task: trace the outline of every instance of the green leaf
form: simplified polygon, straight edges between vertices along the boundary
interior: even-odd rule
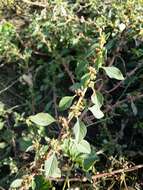
[[[46,113],[39,113],[33,116],[31,116],[29,117],[30,121],[31,121],[36,124],[42,126],[47,126],[54,122],[55,122],[55,120],[50,114]]]
[[[94,92],[96,93],[93,93],[91,97],[92,103],[96,105],[98,108],[99,106],[99,110],[103,104],[104,99],[103,95],[99,92]]]
[[[67,156],[68,156],[73,160],[75,161],[75,159],[79,153],[77,149],[76,143],[75,139],[74,139],[68,138],[70,139],[64,139],[63,144],[61,146],[63,151],[66,155]]]
[[[85,55],[86,57],[87,58],[93,55],[95,55],[95,52],[96,48],[99,48],[99,43],[97,43],[94,41],[92,45],[88,48],[88,50]]]
[[[77,145],[76,141],[73,139],[71,139],[70,142],[68,149],[69,149],[69,155],[71,159],[75,161],[76,157],[81,153],[78,151],[76,144]]]
[[[131,101],[131,107],[134,115],[136,116],[138,112],[137,108],[133,101]]]
[[[67,139],[66,142],[66,146],[62,146],[63,149],[65,153],[69,155],[73,161],[74,160],[75,160],[77,156],[78,156],[84,153],[90,153],[91,149],[90,150],[90,145],[87,141],[83,140],[80,141],[80,143],[76,143],[78,142],[74,139]]]
[[[70,90],[73,91],[81,88],[82,84],[77,82],[78,83],[74,83],[71,87],[70,85]]]
[[[48,180],[44,179],[44,177],[40,175],[39,176],[35,176],[33,181],[32,182],[32,190],[49,190],[47,189],[51,188],[51,184]]]
[[[65,110],[69,108],[71,105],[74,98],[74,96],[66,96],[62,98],[59,103],[59,107],[61,110]]]
[[[83,166],[84,170],[88,171],[88,170],[92,169],[92,167],[94,164],[98,159],[97,155],[93,153],[94,154],[87,154],[87,155],[83,162]]]
[[[69,153],[69,147],[71,143],[71,139],[67,138],[69,139],[65,138],[67,139],[64,139],[61,145],[62,150],[67,156]]]
[[[87,141],[83,140],[79,142],[81,143],[77,143],[75,139],[65,139],[64,142],[64,147],[62,144],[62,149],[66,155],[70,157],[71,160],[75,162],[80,164],[82,167],[82,164],[84,160],[87,156],[86,154],[90,154],[91,152],[90,144]]]
[[[0,112],[3,112],[4,110],[4,105],[1,101],[0,103]]]
[[[89,109],[95,117],[95,118],[100,119],[104,116],[104,114],[99,108],[97,105],[93,105],[93,106],[89,108]]]
[[[15,135],[14,136],[14,131],[13,131],[9,129],[5,130],[3,132],[3,140],[4,140],[9,143],[13,140],[12,139]]]
[[[85,74],[86,69],[87,71],[87,66],[89,65],[88,61],[84,60],[79,60],[77,63],[77,68],[76,66],[75,72],[79,80],[80,78],[81,77],[84,72]]]
[[[82,76],[81,80],[81,84],[84,88],[85,87],[88,85],[90,79],[90,75],[91,74],[87,73],[86,74]]]
[[[113,66],[109,66],[111,67],[102,67],[105,71],[107,75],[111,78],[113,78],[119,80],[124,80],[124,78],[120,70],[117,68]]]
[[[18,143],[19,141],[19,147],[21,151],[25,151],[29,148],[28,147],[32,146],[32,140],[30,138],[26,137],[21,137],[23,138],[19,138]]]
[[[45,162],[45,168],[44,166],[45,171],[45,175],[47,178],[50,177],[58,178],[61,177],[61,172],[59,168],[58,167],[58,163],[55,153],[53,153]]]
[[[90,154],[91,150],[90,145],[86,140],[82,140],[82,141],[79,142],[81,143],[76,143],[76,146],[79,153],[81,153]]]
[[[4,126],[4,122],[1,122],[0,120],[0,130],[2,130]]]
[[[10,186],[12,188],[18,188],[22,186],[23,179],[17,179],[13,181]]]
[[[5,142],[0,142],[0,149],[4,149],[7,145]]]
[[[87,129],[83,122],[81,120],[80,122],[78,118],[76,123],[77,124],[75,124],[73,129],[75,137],[76,142],[78,143],[82,140],[83,140],[86,135],[87,131]]]

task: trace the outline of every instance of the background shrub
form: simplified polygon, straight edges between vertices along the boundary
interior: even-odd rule
[[[119,189],[126,188],[142,189],[142,173],[136,171],[142,162],[142,127],[143,111],[142,90],[143,66],[142,62],[143,52],[143,0],[107,1],[90,0],[80,1],[64,0],[29,1],[25,0],[19,1],[12,1],[1,1],[0,48],[0,102],[0,172],[0,187],[8,189],[29,189],[36,190],[57,188],[55,189],[69,189],[77,187],[84,189]],[[123,171],[116,175],[108,175],[95,181],[98,172],[109,172],[123,168]],[[134,173],[126,173],[130,167],[136,165]]]

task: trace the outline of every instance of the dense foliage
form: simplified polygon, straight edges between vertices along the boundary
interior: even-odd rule
[[[139,168],[143,168],[143,146],[142,142],[143,134],[143,87],[142,83],[143,75],[143,0],[113,0],[109,1],[91,0],[44,0],[39,1],[21,0],[6,0],[0,2],[0,15],[1,19],[0,28],[0,189],[42,190],[51,189],[109,189],[131,189],[142,190],[143,174]]]

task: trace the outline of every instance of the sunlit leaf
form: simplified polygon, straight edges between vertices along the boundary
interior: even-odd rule
[[[4,122],[0,122],[0,130],[2,130],[4,126]]]
[[[61,177],[61,172],[59,168],[58,167],[58,163],[55,153],[53,153],[45,162],[45,168],[44,166],[45,174],[45,175],[47,178],[50,177],[58,178]]]
[[[63,149],[65,153],[71,157],[71,159],[75,161],[76,159],[77,161],[77,158],[83,154],[89,154],[91,151],[90,144],[85,140],[81,140],[78,144],[77,141],[74,139],[65,139],[67,140],[63,140],[65,141],[64,146],[62,146]]]
[[[64,139],[61,145],[61,147],[63,151],[65,154],[69,154],[69,149],[71,142],[72,141],[68,138],[69,139]]]
[[[79,143],[82,139],[83,140],[86,135],[87,131],[87,129],[83,122],[81,120],[80,122],[78,118],[76,123],[77,124],[75,124],[73,129],[76,141]]]
[[[96,105],[98,108],[99,106],[99,110],[103,104],[104,99],[102,94],[99,92],[94,92],[91,97],[92,103]]]
[[[10,186],[12,188],[18,188],[22,186],[23,179],[17,179],[13,181]]]
[[[76,143],[76,146],[79,153],[84,153],[89,154],[91,151],[90,145],[86,140],[82,140],[82,141],[79,142],[81,143]]]
[[[89,108],[89,109],[95,117],[95,118],[100,119],[103,117],[104,117],[104,113],[100,110],[98,106],[94,105],[93,106]]]
[[[102,67],[105,71],[107,75],[111,78],[113,78],[119,80],[124,80],[124,78],[121,72],[118,68],[113,66],[108,66],[110,67]]]
[[[120,31],[122,32],[124,29],[125,31],[126,25],[123,23],[122,23],[118,25]]]
[[[5,142],[0,142],[0,149],[4,149],[7,145]]]
[[[31,116],[29,117],[30,121],[31,121],[36,124],[42,126],[47,126],[54,122],[55,122],[55,120],[50,114],[46,113],[39,113],[33,116]]]
[[[134,115],[136,116],[138,112],[137,108],[133,101],[131,101],[131,107]]]

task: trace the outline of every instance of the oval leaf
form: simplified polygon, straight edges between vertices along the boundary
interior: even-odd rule
[[[23,179],[17,179],[13,181],[10,186],[12,188],[18,188],[22,186]]]
[[[75,137],[76,142],[78,143],[82,140],[83,140],[86,135],[87,131],[87,129],[83,122],[81,120],[80,122],[78,118],[76,123],[77,124],[75,124],[73,129]]]
[[[117,68],[113,66],[109,66],[111,67],[102,67],[105,71],[107,75],[111,78],[113,78],[119,80],[124,80],[124,78],[120,70]]]
[[[137,108],[133,101],[131,101],[131,107],[134,115],[136,116],[138,112]]]
[[[91,97],[92,103],[96,105],[98,108],[99,106],[99,110],[103,104],[104,99],[102,94],[99,92],[94,92]]]
[[[39,113],[33,116],[31,116],[29,117],[30,121],[31,121],[36,124],[42,126],[47,126],[54,122],[55,122],[55,120],[50,114],[46,113]]]
[[[80,143],[76,143],[76,147],[79,153],[81,153],[90,154],[91,152],[90,144],[85,140],[81,140],[83,141],[80,141]]]
[[[36,175],[38,176],[35,176],[32,182],[32,190],[47,190],[51,188],[51,185],[50,181],[49,181],[46,179],[41,175]]]
[[[59,105],[60,110],[65,110],[69,108],[71,106],[74,96],[67,96],[65,97],[64,97],[60,100]]]
[[[94,164],[98,159],[97,155],[93,153],[89,154],[87,154],[87,155],[83,162],[83,166],[84,170],[88,171],[88,170],[92,169],[92,168]]]
[[[89,108],[89,109],[95,117],[95,118],[100,119],[104,116],[104,113],[100,110],[98,106],[95,105]]]
[[[61,177],[61,172],[59,168],[58,167],[58,163],[55,153],[51,155],[45,162],[45,168],[44,166],[45,171],[45,175],[47,178],[50,177],[58,178]]]

